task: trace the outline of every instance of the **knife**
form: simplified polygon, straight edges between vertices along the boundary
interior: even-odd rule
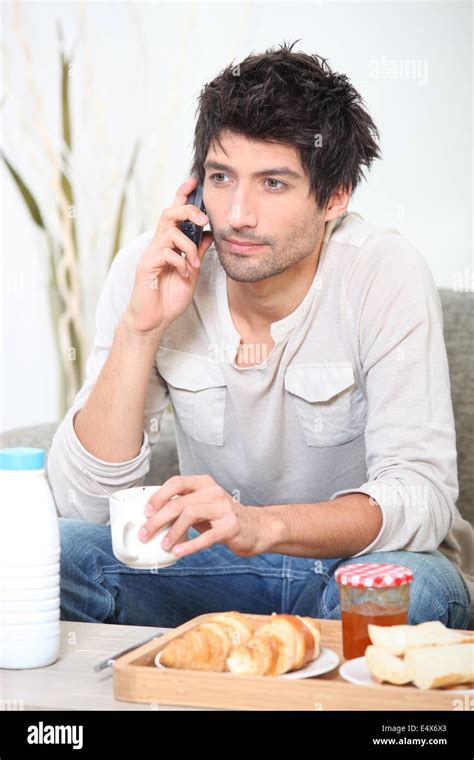
[[[164,632],[158,632],[142,641],[132,645],[105,659],[100,662],[94,666],[93,671],[98,672],[108,667],[112,666],[115,660],[125,654],[145,644],[154,639],[164,635]]]

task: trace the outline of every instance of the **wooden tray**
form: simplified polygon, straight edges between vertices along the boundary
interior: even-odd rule
[[[449,693],[442,690],[421,690],[414,686],[394,686],[390,685],[360,686],[345,681],[339,674],[339,667],[324,675],[299,679],[287,679],[277,676],[249,676],[237,674],[176,669],[161,669],[154,664],[155,655],[172,639],[203,622],[216,613],[208,613],[195,618],[116,660],[113,667],[113,694],[118,700],[142,703],[249,710],[453,710],[457,704],[473,698],[468,695]],[[320,620],[322,636],[321,645],[337,652],[341,665],[345,660],[342,654],[342,630],[341,621]],[[257,626],[270,620],[272,616],[247,614],[248,618]]]

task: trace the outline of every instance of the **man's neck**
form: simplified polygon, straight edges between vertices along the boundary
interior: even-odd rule
[[[229,308],[233,317],[241,323],[245,323],[250,333],[257,334],[268,330],[271,324],[284,318],[294,311],[304,299],[314,279],[319,262],[322,243],[322,239],[316,254],[307,257],[288,269],[272,277],[256,282],[242,282],[233,280],[226,275]]]

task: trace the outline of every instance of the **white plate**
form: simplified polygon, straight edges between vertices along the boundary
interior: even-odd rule
[[[340,659],[338,655],[332,650],[323,647],[319,656],[303,668],[283,674],[277,677],[291,679],[305,678],[320,675],[330,671],[338,666]],[[160,662],[161,655],[164,650],[162,650],[155,656],[155,664],[162,669],[169,669]]]
[[[367,664],[366,657],[364,656],[344,662],[339,669],[339,673],[344,679],[353,684],[367,686],[379,686],[383,685],[396,686],[396,685],[385,682],[381,684],[375,680],[371,674]],[[461,689],[433,689],[428,691],[436,691],[444,693],[463,694],[474,694],[474,689]],[[400,686],[398,688],[405,688],[405,686],[410,686],[410,688],[418,688],[412,684]]]

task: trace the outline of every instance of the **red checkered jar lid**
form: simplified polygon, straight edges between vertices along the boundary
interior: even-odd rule
[[[337,569],[335,575],[336,581],[342,585],[360,588],[389,588],[403,585],[412,581],[413,575],[411,570],[402,566],[385,563],[357,563],[342,566]]]

